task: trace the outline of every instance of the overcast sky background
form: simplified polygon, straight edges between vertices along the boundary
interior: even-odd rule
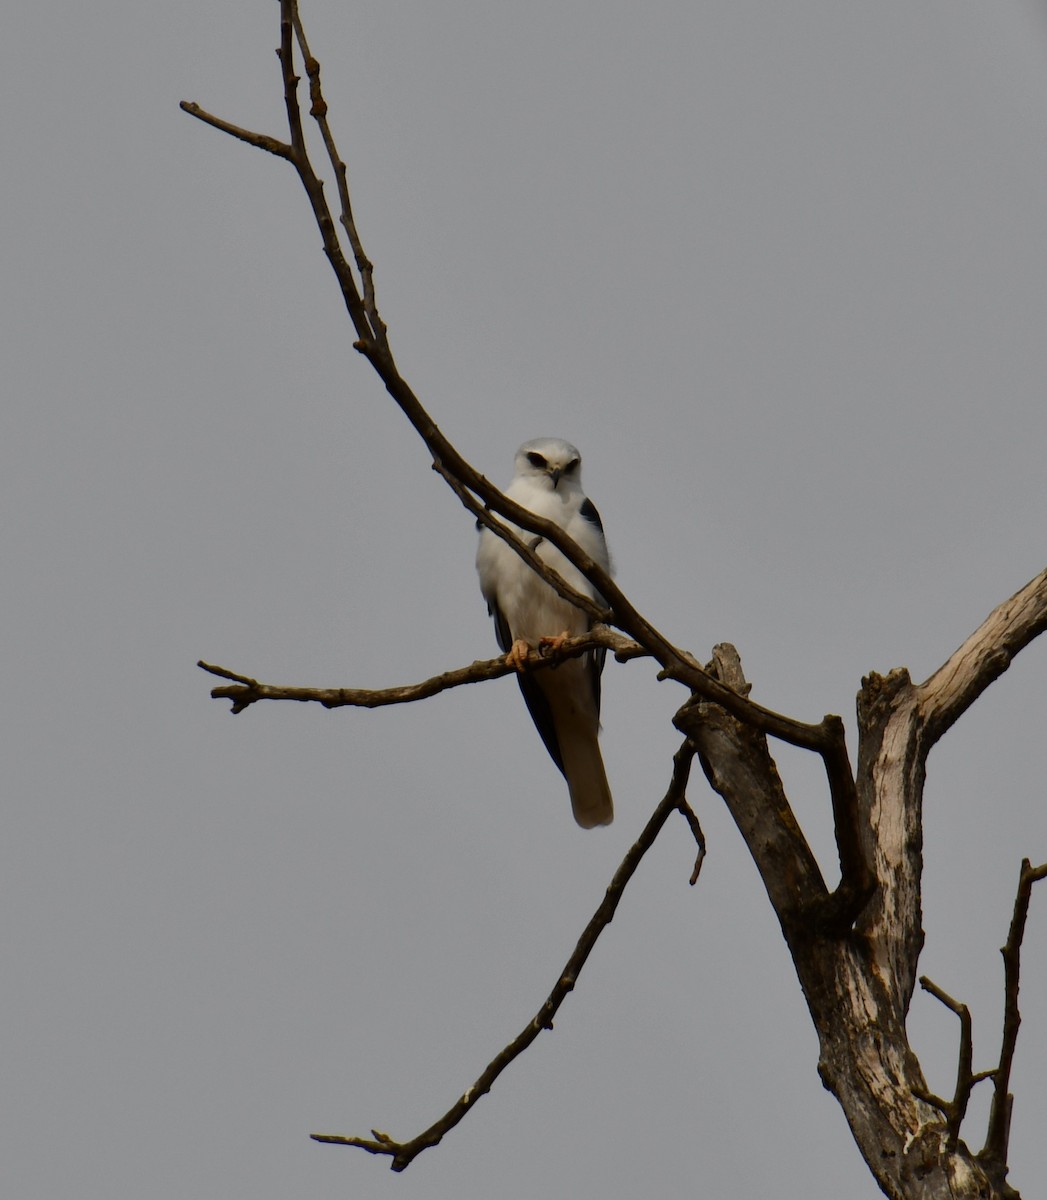
[[[282,135],[277,4],[17,4],[3,37],[2,293],[3,837],[0,841],[0,1178],[18,1200],[283,1200],[734,1195],[863,1200],[879,1195],[816,1072],[817,1043],[771,910],[738,835],[698,772],[690,790],[710,840],[700,886],[686,886],[695,851],[682,822],[671,823],[639,871],[560,1018],[457,1130],[400,1176],[362,1152],[312,1144],[309,1131],[413,1136],[438,1116],[535,1012],[668,779],[679,693],[640,662],[606,671],[603,744],[618,815],[610,830],[583,833],[510,680],[379,713],[263,704],[233,720],[193,664],[200,656],[273,682],[378,686],[409,681],[492,654],[495,644],[473,572],[474,528],[359,355],[293,171],[178,112],[183,97],[246,126]],[[465,455],[503,484],[521,440],[555,434],[576,442],[627,593],[666,634],[703,657],[721,639],[738,644],[757,699],[806,720],[840,711],[853,731],[853,699],[863,673],[905,665],[922,680],[1003,600],[1044,567],[1047,340],[1047,11],[1032,0],[536,3],[307,0],[304,6],[400,368]],[[926,817],[926,974],[973,1007],[977,1069],[998,1055],[1004,942],[1021,857],[1047,860],[1047,644],[1034,644],[931,754]],[[1047,894],[1035,895],[1026,937],[1011,1180],[1033,1197],[1047,1170]],[[835,862],[827,796],[817,767],[795,752],[779,758],[797,813],[828,872]],[[910,1030],[934,1090],[952,1094],[958,1022],[918,995]],[[980,1148],[989,1092],[981,1085],[965,1133]]]

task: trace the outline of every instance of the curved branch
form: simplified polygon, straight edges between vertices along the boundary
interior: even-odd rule
[[[599,936],[611,921],[625,888],[671,813],[676,809],[684,815],[699,844],[699,858],[691,882],[695,882],[704,852],[704,840],[686,800],[686,788],[695,747],[686,739],[674,757],[674,766],[669,788],[637,840],[627,853],[607,889],[603,900],[588,924],[547,999],[527,1025],[488,1065],[478,1078],[438,1121],[414,1138],[401,1144],[387,1134],[372,1130],[372,1138],[325,1134],[311,1134],[314,1141],[362,1148],[375,1155],[386,1155],[392,1158],[391,1170],[402,1171],[423,1151],[436,1144],[463,1119],[479,1098],[488,1093],[504,1069],[513,1061],[546,1029],[552,1029],[554,1016],[572,990]]]

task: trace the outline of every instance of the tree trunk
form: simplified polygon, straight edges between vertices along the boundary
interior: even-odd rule
[[[923,942],[921,899],[922,845],[922,802],[926,757],[931,745],[1002,670],[1044,620],[1044,575],[1008,602],[1010,621],[998,621],[1003,605],[957,654],[968,665],[963,680],[948,664],[925,684],[916,687],[903,669],[864,680],[858,703],[860,742],[856,783],[858,834],[876,885],[852,929],[834,930],[819,918],[828,897],[819,869],[789,806],[765,737],[712,703],[692,701],[677,714],[676,725],[692,739],[710,783],[722,795],[752,854],[782,928],[820,1041],[819,1075],[843,1109],[860,1152],[884,1193],[894,1200],[1014,1200],[1019,1195],[1006,1181],[1006,1163],[983,1152],[975,1155],[957,1135],[964,1110],[930,1097],[917,1056],[909,1046],[905,1024]],[[734,647],[718,646],[710,670],[742,695],[748,690]],[[967,1065],[966,1095],[972,1082]]]

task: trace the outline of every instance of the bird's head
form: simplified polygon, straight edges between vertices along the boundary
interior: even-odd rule
[[[524,443],[517,452],[515,462],[516,477],[533,480],[535,484],[563,494],[574,491],[581,491],[581,456],[575,447],[562,439],[550,438],[539,438]]]

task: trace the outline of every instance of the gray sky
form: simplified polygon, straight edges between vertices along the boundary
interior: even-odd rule
[[[607,670],[603,744],[619,817],[608,831],[584,834],[509,680],[416,706],[370,713],[265,705],[232,720],[193,664],[200,656],[274,682],[375,686],[410,681],[494,652],[472,565],[474,529],[359,356],[291,169],[180,114],[183,97],[248,126],[281,134],[276,5],[18,4],[4,37],[3,312],[4,813],[0,874],[3,992],[0,1176],[18,1200],[549,1197],[725,1195],[863,1200],[878,1195],[816,1070],[816,1042],[775,921],[738,836],[699,775],[691,789],[711,844],[699,888],[686,887],[694,850],[680,822],[651,851],[559,1019],[453,1135],[399,1177],[363,1153],[311,1144],[309,1131],[413,1135],[437,1117],[536,1009],[668,779],[677,693],[640,663]],[[852,709],[862,673],[904,665],[924,678],[1004,599],[1043,567],[1047,263],[1047,19],[1033,0],[846,3],[336,3],[304,4],[399,364],[441,425],[483,472],[506,483],[517,443],[551,433],[579,444],[626,591],[662,630],[703,657],[718,640],[736,641],[759,701],[807,719]],[[993,1064],[999,1047],[1003,944],[1021,856],[1047,860],[1046,645],[1033,645],[932,754],[927,794],[925,972],[974,1010],[976,1068]],[[1011,1179],[1030,1194],[1043,1173],[1047,1074],[1047,896],[1035,896],[1026,941]],[[814,764],[789,752],[779,757],[799,817],[826,866],[834,859],[826,793]],[[920,996],[910,1026],[933,1088],[952,1092],[957,1021]],[[987,1096],[982,1085],[966,1133],[980,1147]]]

